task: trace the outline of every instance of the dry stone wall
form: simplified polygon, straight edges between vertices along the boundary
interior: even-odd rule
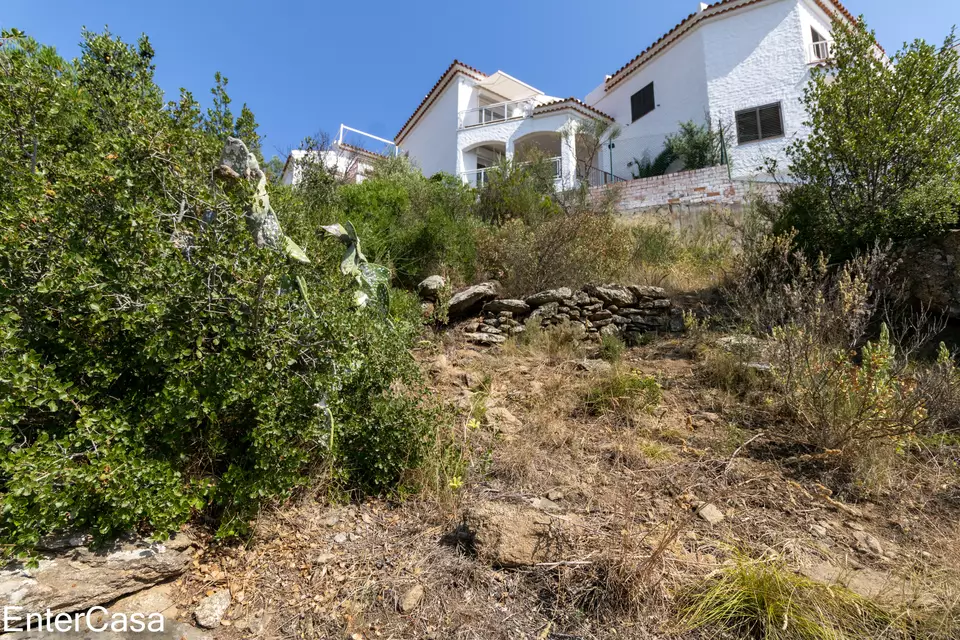
[[[565,287],[539,292],[524,299],[506,299],[498,297],[499,287],[494,283],[483,283],[457,293],[454,297],[457,313],[451,315],[451,319],[471,317],[463,326],[465,337],[472,342],[483,345],[502,344],[510,336],[525,332],[529,326],[547,327],[565,325],[572,330],[581,333],[584,340],[599,340],[602,335],[616,335],[632,343],[648,332],[683,331],[683,314],[674,307],[665,290],[653,286],[609,284],[589,284],[576,291]],[[471,300],[470,306],[464,306],[464,300]]]

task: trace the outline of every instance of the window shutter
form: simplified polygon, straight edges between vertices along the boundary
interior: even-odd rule
[[[757,117],[757,112],[754,108],[750,110],[743,111],[736,114],[736,119],[738,138],[738,142],[742,144],[755,141],[760,140],[760,132],[759,123]]]
[[[631,96],[631,105],[632,121],[636,121],[654,110],[656,106],[655,104],[654,83],[651,83]]]
[[[762,139],[778,137],[784,135],[780,103],[759,108],[760,135]]]

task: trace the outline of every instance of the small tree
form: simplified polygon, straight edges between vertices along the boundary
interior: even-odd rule
[[[680,123],[680,129],[678,133],[672,134],[667,137],[665,147],[674,158],[681,158],[684,162],[684,168],[688,170],[700,169],[718,165],[721,161],[721,140],[720,133],[713,129],[709,121],[703,124],[698,124],[692,121]]]
[[[874,34],[861,20],[853,26],[838,21],[834,26],[833,57],[824,68],[816,68],[802,100],[809,113],[810,136],[790,147],[791,172],[800,186],[785,195],[780,228],[799,230],[798,240],[810,253],[825,250],[840,258],[880,241],[932,234],[955,222],[960,195],[960,75],[957,52],[952,49],[953,32],[942,49],[917,39],[888,60],[880,50]]]

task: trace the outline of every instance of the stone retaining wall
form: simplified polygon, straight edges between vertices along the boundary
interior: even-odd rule
[[[477,344],[490,345],[504,343],[509,336],[522,333],[533,323],[541,327],[566,325],[587,340],[599,340],[602,335],[615,335],[633,343],[646,332],[683,331],[682,313],[674,307],[663,289],[652,286],[608,284],[604,285],[590,284],[575,292],[567,287],[540,292],[524,299],[502,299],[497,296],[498,286],[494,283],[484,283],[457,293],[451,300],[450,307],[455,313],[454,317],[476,316],[463,327],[467,339]]]

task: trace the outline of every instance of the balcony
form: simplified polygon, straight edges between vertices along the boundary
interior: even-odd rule
[[[488,167],[461,173],[462,180],[474,188],[480,188],[486,184],[491,174],[499,170],[498,166]],[[549,159],[553,169],[553,174],[556,181],[560,180],[562,176],[562,161],[561,157],[554,157]]]
[[[811,43],[808,47],[808,58],[809,64],[819,64],[827,61],[833,58],[833,42],[823,40]]]
[[[474,127],[526,118],[532,115],[536,100],[530,99],[524,99],[493,104],[459,112],[459,129]]]

